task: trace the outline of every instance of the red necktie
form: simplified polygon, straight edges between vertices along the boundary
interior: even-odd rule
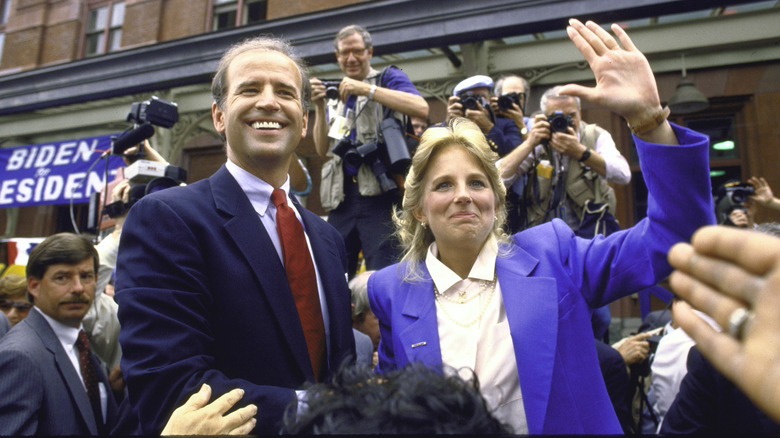
[[[87,392],[96,422],[99,428],[103,426],[102,412],[100,400],[100,395],[98,387],[98,381],[94,367],[90,359],[90,348],[89,341],[84,331],[80,329],[77,339],[76,344],[79,354],[79,360],[81,373]]]
[[[306,241],[302,226],[295,213],[287,204],[285,192],[277,188],[272,191],[271,200],[277,209],[276,218],[277,229],[281,244],[286,274],[291,289],[303,330],[314,375],[316,382],[320,380],[326,353],[325,329],[322,316],[314,266]]]

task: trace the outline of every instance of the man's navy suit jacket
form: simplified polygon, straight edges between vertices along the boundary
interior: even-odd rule
[[[139,416],[141,433],[158,435],[172,412],[205,382],[211,386],[214,398],[236,387],[246,392],[239,406],[254,402],[258,408],[256,433],[278,433],[285,409],[296,397],[294,390],[314,379],[301,325],[282,263],[257,213],[237,182],[223,165],[211,178],[183,187],[174,187],[146,196],[133,206],[123,227],[117,263],[117,294],[121,327],[119,338],[123,353],[121,367],[128,387],[131,404]],[[343,240],[337,231],[313,213],[297,205],[310,242],[326,298],[329,318],[328,372],[332,373],[349,357],[354,358],[355,348],[351,325],[350,293],[346,281],[346,258]]]
[[[49,324],[35,307],[24,320],[20,322],[0,340],[0,436],[28,435],[98,435],[98,429],[85,388],[62,345]],[[111,393],[107,379],[96,357],[92,354],[91,359],[99,379],[108,391],[106,423],[108,431],[116,424],[117,406]]]
[[[780,433],[780,425],[774,422],[756,407],[741,390],[720,373],[693,346],[688,353],[687,366],[688,372],[682,382],[677,396],[664,418],[660,433],[666,435],[700,434],[707,435],[742,435],[747,434],[776,435]]]

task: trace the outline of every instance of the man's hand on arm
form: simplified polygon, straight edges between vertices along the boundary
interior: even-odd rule
[[[235,389],[226,393],[211,403],[207,403],[211,396],[211,389],[205,382],[199,391],[191,396],[187,401],[173,412],[160,435],[246,435],[254,429],[256,422],[255,416],[257,412],[257,407],[251,404],[236,410],[228,415],[224,414],[243,398],[244,391],[240,389]]]

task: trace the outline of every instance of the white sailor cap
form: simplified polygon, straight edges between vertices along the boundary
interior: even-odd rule
[[[478,87],[488,87],[492,92],[493,84],[493,80],[489,76],[483,75],[476,75],[468,78],[464,80],[457,84],[453,90],[453,96],[458,96],[461,92]]]

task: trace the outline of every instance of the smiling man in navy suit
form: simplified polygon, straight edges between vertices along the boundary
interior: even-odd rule
[[[34,306],[26,318],[15,326],[0,342],[0,435],[103,435],[108,433],[116,422],[117,408],[106,377],[96,357],[90,353],[87,338],[81,323],[94,298],[98,260],[97,251],[89,241],[72,233],[60,233],[49,237],[35,247],[30,255],[26,269],[28,294],[33,298]]]
[[[307,134],[309,82],[305,69],[286,43],[276,39],[258,38],[232,46],[223,56],[212,84],[214,127],[226,140],[227,162],[209,178],[184,187],[170,188],[145,197],[133,206],[124,225],[117,263],[116,296],[119,304],[120,338],[123,354],[121,365],[128,387],[131,404],[139,416],[142,434],[159,434],[172,411],[207,382],[216,396],[238,387],[245,392],[239,406],[251,403],[258,407],[254,433],[278,433],[285,409],[305,382],[322,380],[355,354],[350,315],[350,293],[346,281],[346,258],[343,240],[336,230],[289,198],[288,169],[298,143]],[[305,248],[290,261],[287,242],[276,229],[290,225],[304,228]],[[314,312],[302,312],[297,293],[299,280],[310,281]],[[313,260],[313,270],[309,276],[290,265]],[[278,218],[285,211],[294,214],[290,220]]]

